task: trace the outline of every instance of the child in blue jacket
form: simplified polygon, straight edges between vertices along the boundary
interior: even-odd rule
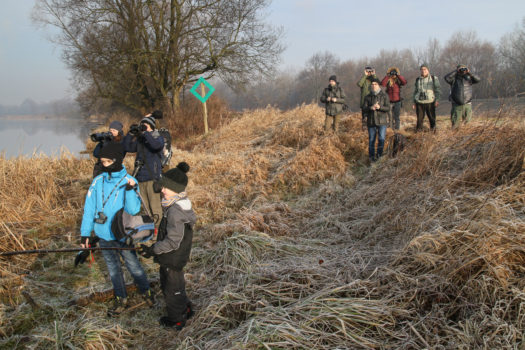
[[[101,149],[99,155],[103,173],[95,177],[86,195],[83,217],[81,227],[81,247],[86,248],[92,243],[90,237],[92,230],[99,239],[99,246],[103,248],[109,247],[120,248],[125,247],[125,243],[117,241],[111,230],[111,223],[116,213],[122,208],[129,214],[134,215],[140,211],[140,199],[137,193],[137,181],[132,176],[128,175],[123,164],[123,148],[122,144],[111,142]],[[113,287],[115,297],[113,307],[108,311],[108,315],[115,316],[124,311],[127,306],[127,296],[124,278],[119,255],[123,258],[125,264],[139,290],[149,305],[153,305],[153,297],[147,277],[134,250],[103,250],[102,253],[108,269]]]

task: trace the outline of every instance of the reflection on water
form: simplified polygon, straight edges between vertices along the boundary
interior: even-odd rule
[[[49,156],[59,156],[63,148],[77,156],[85,149],[85,142],[93,125],[91,125],[82,120],[74,119],[24,119],[12,120],[0,118],[0,152],[5,153],[6,158],[15,157],[21,155],[25,155],[29,156],[42,153]]]

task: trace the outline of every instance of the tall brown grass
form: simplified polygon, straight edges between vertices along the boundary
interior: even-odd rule
[[[172,165],[183,160],[190,164],[188,191],[199,217],[191,263],[187,267],[187,288],[198,312],[178,336],[155,325],[161,310],[146,310],[126,315],[115,321],[102,318],[101,306],[93,304],[76,311],[60,305],[72,289],[79,294],[108,286],[103,277],[84,270],[72,270],[63,259],[34,273],[37,277],[3,289],[8,294],[21,287],[41,298],[53,288],[44,281],[61,276],[67,287],[57,288],[50,300],[40,302],[55,306],[55,313],[30,311],[19,297],[12,298],[0,312],[16,321],[14,326],[0,322],[3,344],[42,347],[138,348],[142,347],[196,349],[398,348],[403,349],[448,348],[521,348],[524,344],[525,297],[523,278],[524,271],[525,193],[523,168],[525,127],[521,116],[478,119],[454,132],[448,128],[448,121],[441,119],[438,134],[412,134],[413,117],[403,118],[407,148],[398,158],[387,157],[370,166],[366,165],[367,135],[361,131],[359,114],[344,117],[339,135],[321,132],[324,114],[318,106],[302,106],[286,112],[270,108],[247,112],[206,136],[192,138],[192,149],[175,148]],[[52,188],[69,178],[78,179],[65,184],[63,188],[80,190],[91,170],[87,162],[69,159],[56,161],[76,168],[63,173],[53,167],[56,179],[37,180]],[[31,159],[4,160],[4,168],[31,168]],[[22,272],[21,261],[2,259],[2,270]],[[50,234],[44,229],[20,243],[31,247]],[[69,212],[67,226],[78,224],[80,198]],[[63,204],[61,192],[56,188],[45,202]],[[46,323],[37,327],[27,325],[27,319]],[[18,192],[9,194],[11,212]],[[2,231],[1,240],[12,240],[10,232]],[[148,261],[144,261],[150,271],[155,267]],[[24,180],[31,183],[25,171]]]

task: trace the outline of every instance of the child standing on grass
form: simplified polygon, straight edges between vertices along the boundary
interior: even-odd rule
[[[182,329],[187,321],[193,314],[191,303],[186,294],[183,269],[189,258],[192,244],[193,230],[196,220],[196,215],[192,209],[192,205],[185,191],[189,179],[186,174],[189,170],[189,164],[182,162],[174,168],[167,171],[155,184],[155,190],[162,193],[162,200],[163,216],[159,228],[157,242],[151,246],[141,245],[138,251],[143,256],[147,258],[154,256],[154,261],[160,264],[160,278],[161,288],[165,299],[167,315],[160,318],[160,324],[166,327],[173,327],[178,330]]]
[[[100,247],[107,248],[124,248],[125,244],[116,240],[111,230],[111,223],[116,213],[122,208],[128,213],[134,215],[140,211],[140,200],[136,192],[137,182],[132,176],[128,175],[122,163],[124,151],[122,144],[110,142],[101,149],[99,155],[102,173],[94,178],[86,196],[81,227],[81,248],[88,248],[94,240],[90,237],[92,230],[98,238]],[[127,295],[120,257],[122,257],[126,266],[147,303],[152,307],[154,300],[147,277],[134,250],[103,250],[102,253],[108,269],[115,296],[113,307],[108,310],[108,316],[116,316],[127,308]]]

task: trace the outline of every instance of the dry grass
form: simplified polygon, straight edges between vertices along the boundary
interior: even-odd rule
[[[4,302],[0,315],[16,320],[16,327],[0,322],[1,344],[36,348],[83,347],[97,349],[141,347],[193,349],[330,349],[371,348],[420,349],[523,348],[525,324],[524,262],[525,258],[525,177],[523,171],[525,128],[522,116],[480,119],[454,132],[446,128],[447,118],[441,118],[438,134],[412,134],[413,117],[403,118],[408,148],[396,159],[385,158],[369,167],[365,166],[367,142],[357,114],[343,118],[339,136],[322,134],[323,111],[316,106],[303,106],[284,113],[271,108],[249,112],[209,135],[191,140],[196,146],[190,151],[176,148],[172,164],[184,160],[191,165],[189,192],[200,219],[187,278],[187,291],[198,309],[194,319],[175,338],[172,331],[159,329],[155,323],[161,309],[130,313],[115,321],[103,319],[104,305],[94,304],[74,309],[62,306],[72,290],[79,294],[109,286],[103,269],[71,269],[71,257],[44,257],[30,277],[18,277],[23,268],[19,261],[2,261],[2,281],[19,278],[17,284],[5,284],[5,296],[16,296]],[[53,202],[67,226],[78,224],[83,189],[74,186],[88,180],[91,167],[80,161],[60,158],[50,177],[32,181],[25,175],[19,182],[39,183],[51,189],[47,197],[24,186],[34,198],[26,211],[45,203],[38,232],[16,236],[3,225],[0,237],[14,249],[18,246],[31,247],[40,242],[51,245],[45,223]],[[30,309],[17,294],[16,288],[23,288],[56,311],[52,313]],[[31,159],[3,160],[4,169],[32,169]],[[22,192],[8,193],[5,214],[18,206],[13,200]],[[64,191],[77,190],[79,198],[64,207]],[[61,174],[58,169],[67,165],[73,168]],[[155,266],[146,261],[149,272],[154,273]],[[51,281],[65,283],[58,290]],[[27,326],[28,318],[40,326]],[[32,173],[43,174],[36,165]],[[66,183],[62,179],[85,179]]]

